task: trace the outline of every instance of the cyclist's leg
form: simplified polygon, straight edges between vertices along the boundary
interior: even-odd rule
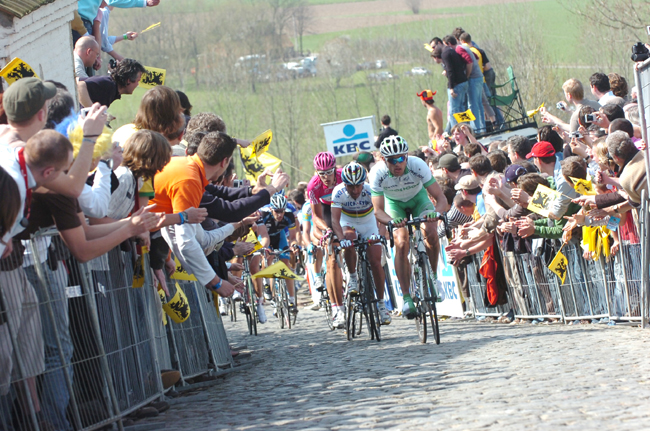
[[[369,247],[367,252],[370,266],[375,284],[375,288],[378,300],[383,301],[385,286],[385,276],[382,264],[382,245],[376,244]],[[363,222],[355,223],[354,226],[360,239],[367,240],[372,237],[379,237],[379,231],[376,220],[373,216],[366,216],[367,220],[363,220]]]
[[[403,295],[407,295],[407,298],[411,298],[409,294],[411,278],[411,269],[408,257],[410,246],[409,241],[408,230],[405,228],[398,228],[393,230],[393,234],[395,245],[395,271],[402,290]],[[393,220],[407,217],[407,210],[410,204],[406,202],[395,201],[387,198],[385,200],[385,211]]]
[[[319,243],[323,233],[317,228],[315,227],[311,230],[310,235],[312,244],[315,246],[314,255],[314,260],[315,288],[319,290],[323,288],[323,282],[321,274],[322,269],[323,257],[323,250],[319,247]]]
[[[343,251],[350,278],[348,289],[353,293],[358,293],[358,275],[356,270],[357,268],[357,255],[355,247],[349,247]],[[354,228],[349,224],[342,221],[341,224],[345,235],[345,239],[352,241],[357,239],[357,233]]]
[[[331,302],[333,306],[343,307],[344,303],[342,284],[342,272],[336,261],[335,254],[332,253],[328,255],[327,263],[326,282],[327,289]],[[339,246],[338,241],[332,243],[332,247]]]
[[[251,275],[255,275],[256,273],[260,271],[261,260],[262,258],[260,255],[256,254],[250,257],[249,266],[250,271]],[[262,290],[263,283],[262,278],[253,278],[253,283],[257,297],[259,298],[263,298],[263,288]]]
[[[437,230],[437,225],[438,221],[434,222],[426,223],[421,224],[421,230],[424,237],[427,253],[433,272],[432,276],[437,279],[437,274],[438,258],[440,251],[440,245]],[[415,205],[413,213],[419,217],[423,217],[430,214],[435,213],[435,208],[424,188],[414,197]]]

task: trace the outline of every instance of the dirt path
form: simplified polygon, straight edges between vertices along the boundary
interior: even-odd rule
[[[383,15],[392,12],[410,12],[405,0],[378,0],[370,1],[330,4],[312,6],[314,21],[310,28],[310,34],[318,34],[385,25],[391,25],[439,18],[442,15],[422,13],[416,15],[412,14],[402,15]],[[448,0],[421,0],[421,10],[427,10],[454,7],[468,7],[481,5],[510,3],[514,0],[455,0],[452,5]],[[525,1],[540,1],[538,0],[518,0],[518,2]]]

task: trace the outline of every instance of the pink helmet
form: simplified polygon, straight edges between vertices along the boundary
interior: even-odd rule
[[[334,168],[336,165],[336,160],[334,155],[330,152],[321,152],[316,155],[314,162],[314,168],[318,171],[325,171]]]

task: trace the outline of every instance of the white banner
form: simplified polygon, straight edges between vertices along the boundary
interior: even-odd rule
[[[322,124],[324,131],[328,150],[338,157],[355,154],[359,151],[372,151],[374,148],[374,116],[370,116],[361,118]]]

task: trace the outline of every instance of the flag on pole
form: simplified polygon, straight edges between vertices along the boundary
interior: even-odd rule
[[[253,140],[249,146],[253,149],[252,153],[252,157],[258,157],[267,151],[271,143],[273,135],[271,130],[269,129],[258,136]]]
[[[161,25],[161,22],[159,22],[154,24],[153,24],[148,27],[140,32],[141,35],[143,33],[149,31],[158,27]]]
[[[147,66],[144,66],[147,72],[142,75],[139,85],[140,87],[149,89],[157,86],[161,86],[165,84],[166,73],[165,69],[156,68]]]
[[[188,273],[188,271],[184,269],[177,257],[174,256],[174,259],[176,270],[170,277],[171,279],[178,280],[193,281],[197,281],[197,278],[192,274]]]
[[[12,84],[16,81],[23,78],[30,77],[39,77],[34,71],[31,66],[19,58],[15,57],[7,65],[0,70],[0,75],[7,81],[8,85]]]
[[[176,285],[176,293],[171,300],[167,302],[162,304],[162,308],[171,319],[176,323],[181,323],[185,321],[189,318],[190,312],[190,308],[188,300],[186,296],[181,288],[177,282]]]
[[[535,115],[539,113],[542,107],[544,107],[544,103],[542,103],[537,109],[533,110],[527,111],[527,116],[531,118]]]
[[[572,177],[569,177],[574,184],[574,188],[576,192],[582,195],[595,195],[597,194],[593,186],[592,182],[585,179],[580,179]]]
[[[286,266],[284,262],[278,261],[272,265],[260,271],[251,277],[254,278],[279,278],[297,280],[303,281],[305,279],[298,276],[294,273]]]
[[[262,248],[262,246],[258,240],[258,239],[255,233],[252,229],[250,229],[247,235],[244,239],[244,242],[255,244],[253,250],[248,254],[251,254],[257,251]]]
[[[254,148],[250,145],[245,148],[240,148],[241,161],[247,178],[251,181],[252,184],[256,184],[257,178],[269,167],[274,173],[280,166],[283,161],[268,153],[264,153],[257,157],[252,156]]]
[[[563,285],[566,277],[568,261],[566,257],[559,250],[557,254],[549,265],[549,269],[557,275],[561,280]]]

